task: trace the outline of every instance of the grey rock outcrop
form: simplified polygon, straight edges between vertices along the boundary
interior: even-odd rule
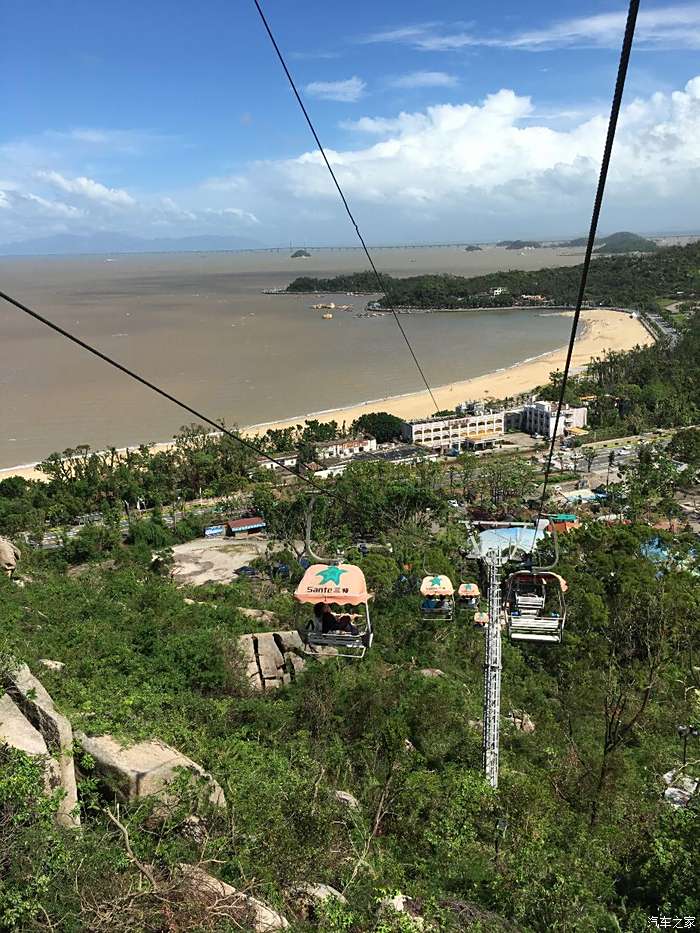
[[[50,670],[58,672],[62,670],[66,665],[62,662],[58,661],[49,659],[39,659],[39,663],[46,668]]]
[[[244,634],[238,638],[238,648],[243,660],[246,678],[251,688],[256,691],[275,689],[292,682],[304,667],[304,646],[298,631],[279,631]]]
[[[61,775],[58,763],[49,753],[45,742],[39,731],[35,729],[14,703],[7,693],[0,696],[0,744],[4,744],[21,751],[32,757],[43,756],[45,761],[44,772],[44,782],[47,793],[51,793],[61,786]],[[66,819],[65,814],[60,811],[57,815],[57,821],[64,824],[74,825],[74,821],[70,818]]]
[[[419,673],[423,676],[427,678],[436,678],[445,676],[443,671],[439,669],[431,668],[420,669]]]
[[[223,790],[213,777],[198,764],[174,748],[160,741],[145,741],[129,746],[123,746],[110,735],[90,737],[78,732],[76,737],[83,750],[94,759],[96,771],[114,792],[118,799],[125,802],[148,796],[155,796],[165,804],[173,798],[168,788],[183,769],[190,772],[194,778],[202,778],[206,781],[208,802],[217,807],[225,807],[226,803]]]
[[[514,709],[509,711],[506,718],[508,722],[518,730],[526,734],[530,734],[534,733],[536,727],[534,722],[530,716],[526,711],[518,709]]]
[[[79,817],[70,815],[77,805],[77,790],[73,758],[73,734],[71,725],[67,718],[57,711],[51,697],[38,679],[32,675],[27,665],[21,665],[17,670],[6,672],[3,677],[3,686],[14,703],[29,722],[42,736],[49,754],[56,759],[59,769],[62,787],[65,793],[59,814],[60,821],[66,824],[75,825],[79,824]]]
[[[247,916],[246,928],[259,933],[270,933],[289,928],[289,923],[283,916],[255,897],[239,891],[232,886],[216,878],[197,866],[181,864],[179,870],[193,897],[206,901],[220,902],[224,900],[232,906],[240,905],[241,909]]]
[[[248,618],[268,624],[277,624],[278,620],[278,616],[273,612],[269,610],[261,609],[238,607],[237,611]]]
[[[304,883],[295,886],[290,893],[295,901],[295,911],[305,920],[312,921],[316,919],[317,908],[329,900],[335,900],[342,904],[347,904],[347,899],[341,892],[329,885],[316,883]]]
[[[11,577],[21,556],[21,551],[6,537],[0,536],[0,571]]]
[[[356,798],[350,792],[339,790],[335,790],[335,797],[337,801],[345,806],[349,809],[354,810],[358,810],[360,806]]]
[[[396,895],[384,898],[380,902],[380,912],[387,913],[395,913],[409,916],[413,929],[418,930],[425,929],[425,920],[417,911],[413,903],[413,899],[399,892]]]
[[[700,782],[693,777],[684,774],[679,770],[673,769],[663,775],[663,781],[667,786],[664,792],[664,799],[672,805],[678,808],[683,808],[687,806],[698,792],[700,788]]]

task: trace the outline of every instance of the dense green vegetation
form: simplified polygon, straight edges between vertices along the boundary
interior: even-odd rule
[[[379,303],[385,307],[434,308],[459,310],[480,307],[497,307],[528,303],[522,295],[541,295],[554,305],[570,305],[575,303],[581,274],[580,265],[530,271],[513,270],[468,278],[452,275],[427,275],[399,278],[384,275],[383,280],[388,292],[388,301],[382,298]],[[700,296],[700,242],[681,247],[667,247],[648,255],[618,255],[598,257],[591,267],[588,279],[586,298],[588,303],[658,311],[656,298],[667,295],[690,299]],[[302,277],[294,280],[287,289],[292,292],[318,291],[376,293],[376,281],[370,271],[324,279]],[[494,296],[491,290],[505,288],[505,292]]]
[[[305,618],[285,587],[270,582],[262,589],[243,583],[181,589],[149,567],[150,555],[128,545],[112,548],[113,564],[89,563],[80,577],[66,575],[66,553],[26,552],[23,571],[31,580],[23,589],[0,577],[4,653],[28,661],[77,729],[133,739],[158,736],[209,768],[227,793],[229,816],[198,809],[208,828],[204,838],[183,834],[183,817],[199,805],[187,797],[163,820],[147,802],[120,810],[133,858],[86,761],[82,765],[80,833],[54,827],[36,766],[19,754],[3,750],[0,794],[0,927],[10,930],[236,929],[216,914],[197,912],[178,888],[176,864],[203,861],[225,880],[254,892],[292,917],[292,886],[301,882],[326,882],[344,891],[349,903],[322,910],[315,927],[327,933],[414,930],[410,921],[378,912],[378,899],[398,889],[416,898],[422,914],[440,930],[580,930],[646,930],[648,914],[698,915],[698,810],[675,810],[662,800],[661,774],[680,763],[676,723],[697,720],[698,589],[689,537],[667,538],[675,559],[661,566],[646,557],[647,524],[605,527],[591,521],[564,541],[561,571],[571,584],[566,642],[558,649],[504,645],[503,711],[525,709],[537,726],[530,736],[503,721],[501,786],[497,794],[483,782],[480,757],[482,633],[466,622],[420,623],[415,585],[425,569],[478,580],[479,569],[463,560],[464,529],[448,522],[440,466],[431,463],[416,470],[376,464],[353,468],[332,485],[341,500],[319,499],[314,514],[314,537],[325,551],[340,545],[360,562],[375,593],[376,646],[362,663],[312,664],[290,687],[265,696],[248,694],[236,661],[235,636],[251,628],[237,606],[262,606],[279,614],[278,628],[293,628]],[[462,457],[454,483],[476,511],[523,515],[522,498],[534,489],[534,471],[521,460]],[[304,491],[290,490],[282,497],[265,483],[252,491],[281,549],[302,533]],[[634,509],[637,521],[662,505],[668,491],[658,480],[661,454],[651,452],[620,488],[621,507]],[[392,556],[354,553],[351,543],[380,529],[393,548]],[[334,799],[334,789],[348,790],[359,800],[359,811],[347,811]],[[39,657],[57,658],[67,665],[62,672],[42,671]],[[138,863],[150,866],[156,889],[143,877]],[[423,668],[440,669],[442,676],[425,677]],[[355,514],[342,501],[362,503]],[[313,928],[299,919],[294,930]]]
[[[419,621],[418,582],[426,571],[485,584],[480,568],[465,557],[466,531],[447,502],[458,495],[472,519],[532,519],[538,505],[539,467],[517,456],[462,456],[444,465],[357,464],[325,484],[332,496],[318,496],[313,511],[313,543],[322,554],[341,549],[363,568],[374,594],[375,645],[361,663],[311,661],[290,686],[262,695],[248,691],[235,640],[248,631],[294,629],[308,618],[290,595],[302,571],[296,560],[310,497],[304,485],[279,486],[236,441],[189,425],[169,451],[97,454],[82,446],[44,460],[47,484],[12,478],[0,483],[0,534],[29,533],[16,582],[0,575],[0,673],[19,660],[29,663],[78,731],[168,742],[210,770],[226,792],[228,810],[214,813],[183,784],[178,800],[165,815],[149,799],[116,809],[87,758],[79,757],[81,831],[60,829],[53,820],[57,799],[45,795],[39,762],[0,745],[0,929],[11,931],[156,931],[249,929],[244,920],[194,902],[184,893],[177,865],[195,863],[283,911],[297,933],[408,933],[419,928],[410,918],[379,909],[381,898],[404,891],[434,931],[543,931],[633,933],[649,929],[649,916],[696,917],[700,911],[700,813],[697,804],[675,809],[663,798],[664,774],[682,765],[678,724],[700,725],[700,594],[697,537],[684,527],[674,534],[653,528],[681,516],[678,504],[693,490],[700,461],[700,430],[685,427],[666,448],[647,446],[563,540],[559,570],[569,582],[567,631],[561,647],[504,644],[501,781],[497,792],[486,785],[480,769],[483,633],[464,617],[453,623]],[[592,429],[612,435],[700,422],[700,319],[692,316],[675,347],[661,344],[599,359],[569,385],[569,399],[590,396]],[[186,513],[186,503],[201,496],[253,507],[264,515],[270,539],[269,555],[255,563],[264,572],[276,559],[288,562],[291,578],[178,587],[168,576],[172,544],[196,535],[204,520]],[[331,902],[308,921],[297,915],[293,888],[302,882],[327,883],[345,893],[347,905]],[[311,421],[263,439],[270,451],[321,443],[345,427]],[[49,552],[32,546],[50,525],[65,526],[90,512],[96,521]],[[360,417],[350,429],[392,440],[398,421],[385,413]],[[687,746],[686,774],[699,776],[700,745]],[[240,607],[272,609],[276,622],[250,621]],[[510,711],[526,711],[536,726],[531,734],[518,729]],[[391,553],[361,552],[357,544],[369,540],[391,544]],[[626,524],[604,524],[595,519],[603,510],[621,514]],[[355,795],[356,811],[337,802],[336,789]],[[544,394],[557,397],[561,374],[554,374]],[[190,814],[200,816],[204,832],[188,832]],[[64,670],[45,670],[41,658],[61,660]],[[119,519],[129,514],[129,535],[124,542]]]
[[[649,429],[697,424],[700,420],[700,318],[694,316],[689,322],[685,331],[672,349],[662,342],[625,353],[611,353],[590,363],[585,374],[569,379],[566,401],[576,404],[583,396],[589,405],[589,424],[601,437],[640,433]],[[554,400],[559,398],[562,374],[556,371],[550,378],[550,383],[540,391],[540,397]]]

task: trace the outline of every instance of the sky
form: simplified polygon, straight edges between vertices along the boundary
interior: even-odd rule
[[[353,232],[251,0],[199,0],[197,4],[159,0],[113,3],[5,0],[0,8],[2,87],[0,94],[0,244],[60,233],[122,232],[147,237],[217,234],[242,237],[266,245],[355,243]],[[367,241],[374,243],[486,242],[502,238],[575,236],[587,231],[627,11],[617,0],[504,0],[467,4],[460,0],[356,0],[350,5],[317,0],[264,0],[264,9]],[[600,230],[626,229],[646,233],[700,231],[700,3],[656,4],[643,0]]]

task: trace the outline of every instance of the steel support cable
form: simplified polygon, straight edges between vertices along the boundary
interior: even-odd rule
[[[297,101],[339,195],[345,210],[354,228],[362,248],[377,282],[379,289],[383,294],[391,312],[423,381],[437,413],[439,408],[430,385],[396,311],[389,297],[388,291],[381,276],[375,264],[337,177],[332,167],[313,123],[261,6],[259,0],[253,0],[262,22],[294,95]]]
[[[277,465],[287,472],[302,480],[322,494],[335,499],[347,507],[353,508],[347,501],[331,491],[324,488],[308,477],[296,473],[282,461],[266,453],[254,443],[226,428],[208,416],[187,404],[165,390],[62,327],[6,293],[0,291],[0,298],[103,361],[200,420],[262,457]],[[299,466],[308,468],[308,464],[298,461]]]
[[[587,282],[612,152],[632,47],[639,8],[639,0],[630,0],[626,24],[605,144],[582,269],[571,332],[561,384],[554,427],[545,472],[543,487],[535,528],[537,530],[543,514],[557,436],[567,385],[569,373]],[[535,548],[537,536],[535,533],[531,553]]]

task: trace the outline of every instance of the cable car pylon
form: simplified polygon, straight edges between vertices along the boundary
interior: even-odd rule
[[[531,563],[534,546],[550,521],[539,519],[533,530],[532,523],[480,522],[476,526],[485,530],[477,537],[471,533],[471,549],[466,556],[479,561],[486,567],[488,582],[488,618],[485,641],[483,689],[482,763],[486,780],[494,788],[498,787],[499,767],[502,655],[502,624],[504,617],[501,571],[506,563],[516,560],[519,550]],[[556,530],[553,534],[555,553],[554,565],[558,560],[558,548]]]
[[[488,620],[486,632],[484,670],[482,759],[485,776],[492,787],[497,788],[499,773],[499,755],[502,663],[501,654],[501,588],[500,569],[507,560],[500,551],[492,550],[487,553],[483,559],[488,569]]]

